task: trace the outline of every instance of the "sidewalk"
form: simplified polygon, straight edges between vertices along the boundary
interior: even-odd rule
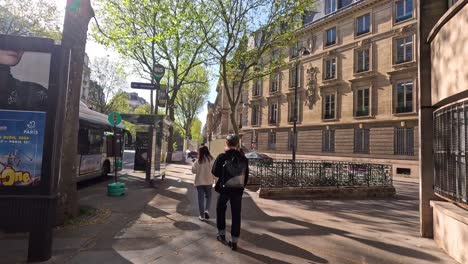
[[[156,182],[157,188],[148,188],[143,174],[128,173],[120,179],[127,183],[128,191],[125,197],[106,197],[106,182],[96,183],[80,188],[80,204],[100,209],[102,213],[85,224],[69,226],[55,231],[54,256],[48,263],[220,263],[408,263],[456,263],[439,249],[432,240],[420,238],[418,234],[418,182],[396,178],[395,183],[398,195],[397,199],[377,200],[324,200],[318,201],[298,200],[278,201],[259,199],[256,192],[246,192],[243,199],[243,219],[239,252],[232,251],[215,240],[215,221],[202,222],[197,219],[197,201],[189,166],[171,164],[167,169],[166,180]],[[27,251],[27,242],[22,234],[8,235],[0,234],[0,263],[16,263],[24,261]],[[215,194],[210,214],[215,217]]]

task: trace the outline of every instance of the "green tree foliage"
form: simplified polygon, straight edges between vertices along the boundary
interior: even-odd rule
[[[118,91],[109,101],[106,107],[108,111],[104,113],[107,114],[111,112],[128,113],[131,111],[131,107],[129,103],[129,94],[123,91]]]
[[[118,91],[109,101],[105,108],[106,110],[105,114],[106,113],[107,114],[111,112],[128,113],[131,111],[131,107],[129,103],[129,94],[123,91]],[[139,128],[135,125],[126,121],[122,121],[125,126],[126,129],[129,130],[133,137],[135,139],[137,128]]]
[[[136,70],[146,79],[153,80],[152,73],[155,64],[159,62],[166,65],[172,79],[171,89],[169,91],[168,104],[173,105],[180,87],[189,83],[188,77],[193,68],[206,62],[207,58],[206,34],[207,30],[203,31],[200,26],[207,22],[206,14],[197,3],[197,1],[189,0],[143,0],[139,1],[105,0],[98,0],[99,7],[97,14],[101,30],[95,29],[93,35],[96,41],[114,49],[126,57],[131,58],[138,66]],[[168,137],[169,145],[168,152],[172,153],[172,138],[173,134],[172,128]],[[175,118],[174,109],[170,108],[169,115],[172,122]]]
[[[90,62],[91,74],[91,79],[89,97],[89,103],[97,112],[107,113],[110,111],[109,106],[111,96],[115,95],[118,90],[124,87],[127,74],[124,70],[122,65],[119,61],[111,59],[107,57],[98,57]]]
[[[277,68],[284,66],[282,56],[266,56],[277,50],[284,55],[284,49],[290,47],[296,40],[296,31],[302,23],[301,19],[305,12],[314,9],[314,0],[257,0],[253,1],[235,0],[200,0],[205,11],[216,16],[211,22],[202,25],[210,35],[207,42],[212,49],[212,53],[220,65],[220,85],[224,90],[230,106],[230,119],[234,132],[238,134],[237,109],[241,96],[242,91],[248,83],[256,78],[268,75]],[[266,62],[269,57],[276,57]]]
[[[136,114],[150,114],[151,110],[151,108],[150,104],[144,104],[146,105],[142,105],[136,108],[134,112]]]
[[[202,122],[197,118],[195,118],[192,123],[191,130],[192,140],[196,140],[201,143],[202,141],[203,143],[202,126]]]
[[[23,36],[34,36],[51,38],[57,40],[61,39],[61,32],[59,24],[59,13],[56,5],[52,1],[36,0],[0,0],[0,33],[5,34]]]
[[[176,125],[180,127],[182,131],[182,134],[186,137],[192,137],[192,123],[196,117],[202,109],[207,99],[206,99],[209,93],[208,72],[204,67],[199,66],[193,70],[190,76],[190,80],[194,80],[191,84],[187,84],[181,87],[181,88],[175,102],[176,107],[175,111],[177,119],[175,121]]]

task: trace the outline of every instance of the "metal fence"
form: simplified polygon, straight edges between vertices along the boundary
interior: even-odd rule
[[[468,180],[467,176],[468,172],[467,162],[468,140],[468,100],[436,111],[434,113],[434,164],[435,180],[434,182],[435,192],[450,199],[468,204]]]
[[[259,160],[249,159],[249,184],[256,184],[263,188],[301,187],[350,186],[392,186],[392,165],[384,164],[357,163],[351,162],[322,161],[298,160],[294,162],[291,160]]]

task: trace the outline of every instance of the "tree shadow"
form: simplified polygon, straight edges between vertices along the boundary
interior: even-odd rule
[[[328,260],[315,255],[308,251],[267,234],[257,234],[244,229],[240,231],[241,233],[242,240],[246,241],[252,244],[256,247],[265,249],[274,252],[279,252],[283,254],[296,257],[301,258],[318,263],[328,263]],[[275,259],[244,249],[240,244],[238,252],[245,255],[266,263],[290,263]],[[216,224],[211,222],[206,222],[210,225],[216,228]]]
[[[414,249],[356,236],[352,232],[316,224],[289,217],[278,217],[267,214],[253,200],[249,193],[245,193],[243,199],[243,206],[242,219],[257,222],[260,227],[264,223],[283,222],[304,228],[264,228],[269,232],[285,237],[304,236],[326,236],[335,235],[350,239],[368,246],[402,256],[406,256],[431,261],[436,261],[441,259],[427,253]],[[330,204],[305,201],[287,201],[293,204],[299,204],[309,210],[324,212],[335,216],[344,222],[351,221],[366,225],[381,225],[377,219],[384,219],[393,221],[399,225],[417,229],[417,222],[410,221],[412,216],[408,219],[401,219],[401,210],[409,216],[418,208],[415,200],[404,200],[392,199],[389,203],[381,202],[388,200],[344,201],[333,202]],[[319,257],[308,251],[268,234],[258,234],[242,229],[241,234],[242,239],[260,248],[321,263],[329,263],[326,259]],[[196,197],[196,191],[191,183],[172,180],[168,180],[165,188],[161,188],[159,193],[181,201],[177,207],[177,212],[184,215],[198,215],[196,206],[190,208],[190,197]],[[274,263],[269,257],[243,249],[244,254],[263,262]],[[169,186],[187,188],[187,194],[174,193],[170,190]],[[357,215],[368,215],[375,218],[371,220],[365,220],[348,215],[350,213]],[[216,228],[216,224],[211,222],[206,223]],[[228,208],[226,215],[229,219],[230,212]],[[217,195],[213,195],[213,206]],[[197,200],[193,198],[193,205],[197,204]]]

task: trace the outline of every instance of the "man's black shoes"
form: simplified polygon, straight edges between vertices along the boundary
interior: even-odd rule
[[[224,244],[226,244],[226,240],[225,235],[218,235],[217,238],[217,240]]]
[[[228,244],[230,248],[234,251],[237,251],[238,247],[237,248],[237,243],[235,243],[231,241],[229,241]]]

